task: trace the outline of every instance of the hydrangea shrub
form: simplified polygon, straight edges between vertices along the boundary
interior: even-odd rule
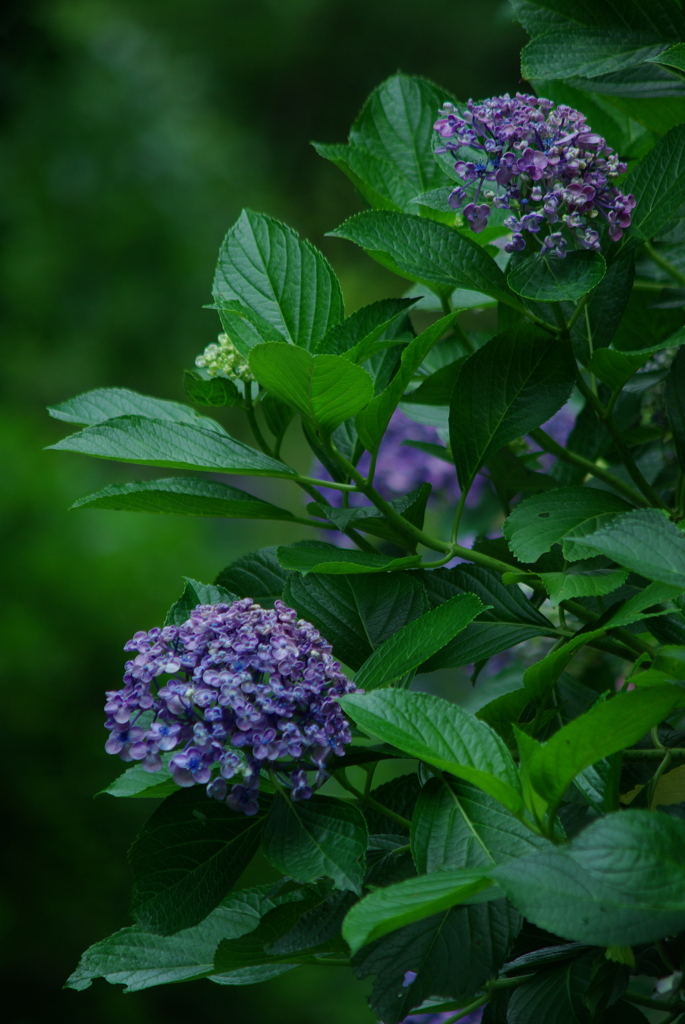
[[[305,523],[311,538],[254,552],[217,571],[213,584],[188,580],[164,622],[128,640],[122,687],[106,693],[106,750],[129,764],[107,792],[117,797],[162,799],[131,848],[134,923],[88,949],[67,985],[81,990],[100,977],[131,990],[201,978],[225,985],[258,983],[305,964],[349,965],[359,979],[374,977],[370,1006],[383,1024],[675,1022],[685,1015],[685,367],[685,18],[676,0],[611,0],[575,5],[555,0],[512,0],[530,39],[521,58],[528,91],[463,103],[426,79],[397,74],[376,88],[351,128],[348,144],[316,144],[350,179],[368,207],[335,230],[406,281],[405,297],[380,299],[346,317],[338,277],[322,253],[275,218],[244,210],[221,246],[212,292],[222,331],[184,378],[190,405],[118,389],[95,390],[51,409],[53,416],[83,427],[53,447],[173,471],[175,475],[110,487],[76,502],[78,507]],[[226,482],[232,475],[279,480],[282,507]],[[245,888],[240,879],[259,850],[281,876],[276,884]],[[292,467],[280,455],[287,431],[298,431],[311,453],[310,469]],[[233,439],[220,420],[227,405],[243,411],[254,443]],[[455,681],[467,674],[475,686],[466,706]]]

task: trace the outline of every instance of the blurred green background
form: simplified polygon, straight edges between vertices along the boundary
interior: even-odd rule
[[[127,847],[153,804],[92,796],[118,774],[122,766],[103,752],[103,690],[120,685],[124,641],[137,630],[159,623],[180,591],[182,574],[210,582],[224,565],[251,548],[294,538],[283,524],[254,525],[67,510],[72,501],[113,481],[142,478],[139,470],[41,450],[64,435],[64,425],[48,419],[44,407],[95,386],[123,386],[182,401],[181,372],[219,331],[215,315],[205,309],[220,238],[244,205],[262,210],[290,223],[324,250],[342,279],[349,313],[363,303],[402,291],[402,284],[345,242],[323,236],[361,206],[343,175],[317,157],[308,141],[341,141],[369,90],[397,69],[429,76],[465,99],[518,88],[518,52],[525,39],[503,0],[262,0],[5,0],[0,81],[0,220],[3,236],[0,275],[2,334],[0,445],[2,453],[3,601],[3,709],[6,720],[4,882],[0,918],[5,942],[3,1002],[11,1024],[181,1022],[197,1011],[216,1020],[303,1024],[364,1024],[372,1021],[363,992],[347,971],[298,970],[260,987],[226,989],[202,981],[128,996],[101,981],[82,994],[60,989],[85,947],[128,922]]]

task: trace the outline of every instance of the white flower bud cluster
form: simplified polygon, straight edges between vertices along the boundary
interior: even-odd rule
[[[254,380],[246,360],[226,333],[218,334],[218,343],[213,343],[207,346],[202,354],[196,357],[195,366],[205,369],[211,378],[220,375],[238,379],[245,382],[250,382]]]

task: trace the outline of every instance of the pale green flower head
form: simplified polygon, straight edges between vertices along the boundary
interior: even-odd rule
[[[207,346],[202,354],[195,358],[195,365],[206,370],[210,377],[225,376],[239,379],[248,383],[254,380],[246,360],[236,347],[227,334],[223,333],[218,336],[218,343],[213,343]]]

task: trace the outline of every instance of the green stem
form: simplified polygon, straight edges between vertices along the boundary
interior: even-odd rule
[[[587,293],[581,297],[575,309],[566,326],[566,330],[570,331],[575,324],[578,318],[585,308],[590,297],[590,293]]]
[[[453,544],[457,543],[459,527],[466,499],[468,495],[469,490],[468,486],[462,490],[457,507],[453,524],[451,538]]]
[[[347,780],[344,769],[339,772],[334,772],[334,777],[341,786],[353,795],[361,802],[399,824],[406,829],[411,829],[411,821],[407,819],[386,807],[369,795],[360,792]]]
[[[569,329],[562,311],[560,302],[558,301],[550,303],[553,313],[558,325],[559,332],[567,334]]]
[[[545,432],[540,427],[530,432],[529,436],[545,451],[570,464],[583,469],[589,474],[609,484],[613,489],[627,497],[633,503],[645,508],[647,503],[640,493],[609,471],[598,466],[590,460],[560,445]]]
[[[630,450],[624,442],[612,417],[579,374],[577,380],[578,388],[592,406],[601,422],[607,427],[625,467],[636,486],[650,505],[670,512],[669,507],[662,500],[645,478],[639,469]]]
[[[676,1010],[681,1013],[685,1011],[685,1004],[680,1003],[675,1005],[673,1002],[664,1002],[636,994],[625,992],[622,998],[637,1005],[659,1010],[666,1013]]]
[[[594,352],[593,337],[589,314],[589,308],[586,304],[584,309],[589,356],[591,361]],[[590,387],[594,395],[598,394],[596,378],[594,372],[590,371]],[[618,392],[612,398],[610,405],[610,413],[613,409],[613,404],[618,396]]]
[[[666,289],[669,290],[677,290],[678,286],[644,279],[635,279],[633,283],[633,288],[640,290],[662,291]]]
[[[253,404],[249,394],[249,384],[245,384],[245,408],[249,425],[256,441],[262,451],[266,454],[273,458],[274,452],[266,441],[264,437],[257,421]]]
[[[490,998],[490,994],[485,994],[474,1001],[446,1020],[443,1024],[454,1024],[475,1011],[488,1002]]]
[[[465,1007],[461,1008],[458,1013],[448,1019],[444,1024],[454,1024],[490,1001],[494,992],[502,990],[516,988],[524,984],[535,977],[532,973],[512,978],[496,979],[486,984],[484,994],[476,999]]]
[[[367,480],[370,486],[373,486],[378,455],[378,449],[373,453],[371,455],[369,471],[367,476]]]
[[[675,281],[681,286],[685,286],[685,275],[679,270],[668,260],[658,252],[651,243],[646,242],[644,246],[645,249],[654,263],[663,270]]]
[[[535,977],[534,972],[529,974],[521,975],[511,978],[496,979],[485,986],[489,992],[519,987],[521,985]]]
[[[327,453],[356,484],[356,488],[364,494],[385,516],[388,520],[402,532],[430,549],[446,553],[451,552],[451,546],[431,536],[412,524],[397,512],[375,489],[359,472],[355,466],[351,463],[336,449],[329,439],[326,446]]]
[[[365,770],[366,776],[363,795],[367,798],[370,794],[373,780],[378,763],[379,762],[372,762],[370,766],[365,766]]]
[[[321,487],[329,489],[334,489],[342,491],[356,492],[359,488],[354,484],[346,484],[334,481],[323,480],[298,474],[292,477],[293,481],[300,484],[306,484],[315,487]]]
[[[654,775],[650,781],[648,786],[647,797],[647,804],[648,808],[652,809],[652,803],[658,782],[672,761],[672,754],[670,750],[666,749],[664,754],[662,751],[662,759]]]
[[[661,760],[665,760],[663,749],[628,749],[623,751],[624,760],[636,762],[647,762]],[[669,748],[668,753],[670,756],[670,760],[685,760],[685,748]]]

